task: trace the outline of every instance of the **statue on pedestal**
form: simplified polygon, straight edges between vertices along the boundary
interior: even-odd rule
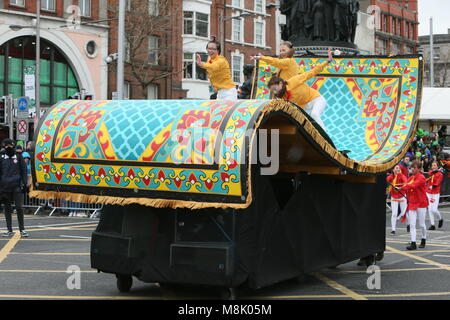
[[[293,42],[295,46],[315,45],[315,42],[326,42],[332,45],[332,42],[338,42],[342,45],[354,43],[357,24],[357,14],[359,10],[359,0],[280,0],[280,12],[286,16],[286,24],[282,30],[282,39]]]

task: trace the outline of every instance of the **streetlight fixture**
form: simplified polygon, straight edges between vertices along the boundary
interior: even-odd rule
[[[14,25],[10,25],[9,28],[14,31],[19,31],[25,28],[31,28],[36,29],[36,58],[35,65],[36,63],[35,72],[35,109],[37,121],[39,122],[40,116],[40,16],[41,0],[37,0],[36,5],[36,24],[34,27],[28,26]]]
[[[219,31],[221,39],[221,46],[223,53],[224,55],[225,53],[225,40],[224,27],[224,23],[229,20],[235,19],[239,19],[247,17],[252,15],[253,14],[248,12],[244,12],[240,14],[240,15],[228,17],[224,17],[221,13],[219,16],[219,23],[220,31]]]

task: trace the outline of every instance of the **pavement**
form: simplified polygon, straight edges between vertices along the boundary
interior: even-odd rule
[[[133,286],[129,293],[121,293],[117,290],[115,275],[98,273],[90,267],[90,237],[99,220],[77,217],[37,215],[26,215],[25,219],[26,227],[30,234],[30,238],[21,238],[16,228],[16,235],[11,238],[0,238],[0,299],[91,300],[143,300],[220,299],[222,294],[215,289],[195,287],[161,287],[157,284],[147,283],[134,279]],[[274,300],[408,300],[450,300],[450,275],[450,206],[443,206],[439,208],[443,214],[445,222],[443,228],[428,232],[427,248],[414,251],[404,250],[410,239],[404,224],[397,227],[397,235],[389,236],[390,211],[386,213],[387,220],[386,235],[386,249],[384,259],[376,264],[375,272],[368,273],[368,268],[357,266],[357,260],[341,265],[334,269],[324,269],[297,280],[291,280],[257,290],[239,290],[237,299]],[[4,219],[0,219],[0,232],[4,231]],[[13,220],[15,228],[17,223],[15,215]]]

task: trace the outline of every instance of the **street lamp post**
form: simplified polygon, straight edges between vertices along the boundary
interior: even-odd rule
[[[117,54],[118,59],[117,64],[118,62],[117,69],[117,96],[118,100],[123,100],[124,73],[124,61],[125,43],[124,45],[125,37],[125,10],[126,0],[120,0],[119,5],[119,10],[118,33],[118,56]]]
[[[36,114],[37,122],[39,122],[40,116],[40,18],[41,0],[37,0],[36,27],[36,60],[35,65],[36,63],[35,70],[35,110]]]
[[[224,17],[222,13],[219,16],[219,30],[221,42],[222,53],[224,56],[225,52],[225,40],[224,23],[229,20],[235,19],[239,19],[247,17],[251,15],[252,14],[248,12],[244,12],[237,16],[228,17]]]

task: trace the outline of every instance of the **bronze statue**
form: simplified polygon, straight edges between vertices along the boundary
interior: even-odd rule
[[[286,16],[286,24],[282,31],[282,39],[291,41],[298,44],[315,41],[342,42],[354,43],[357,22],[357,13],[359,9],[359,0],[280,0],[280,12]]]

